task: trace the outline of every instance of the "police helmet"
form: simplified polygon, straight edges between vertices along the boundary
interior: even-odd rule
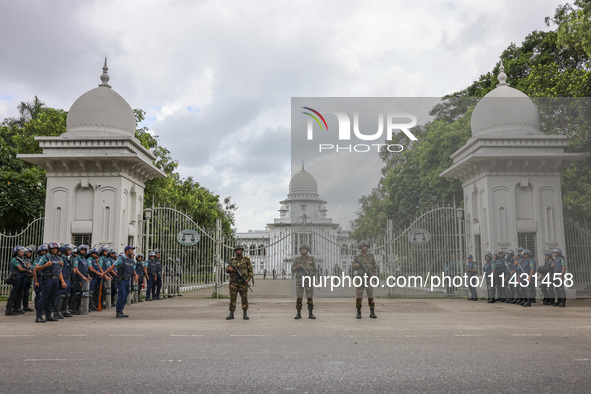
[[[79,252],[83,251],[81,250],[88,251],[89,247],[87,245],[83,244],[82,244],[79,246],[78,247]]]
[[[60,246],[58,242],[51,242],[48,244],[48,248],[49,250],[54,249],[58,249],[59,251],[60,247]]]
[[[505,255],[505,251],[501,250],[498,252],[498,255]]]
[[[524,249],[523,251],[523,255],[526,255],[531,256],[531,254],[529,250],[528,249]]]
[[[77,255],[78,253],[78,249],[79,248],[75,247],[72,249],[72,254]]]
[[[245,248],[243,245],[239,244],[234,247],[234,251],[239,250],[237,249],[242,249],[244,252]]]
[[[16,246],[13,250],[12,254],[14,257],[17,253],[23,251],[21,252],[26,253],[27,249],[25,247],[18,245],[20,246]]]
[[[544,255],[547,256],[552,256],[552,252],[548,250],[544,252]]]
[[[161,252],[157,249],[152,252],[155,254],[157,254]]]
[[[156,255],[156,253],[154,252],[150,252],[148,255],[149,258],[157,256]]]
[[[358,247],[361,248],[364,246],[365,246],[369,248],[369,246],[370,246],[368,241],[362,241],[360,242]]]
[[[30,245],[26,247],[27,251],[27,253],[31,252],[31,253],[36,249],[35,245]]]
[[[177,257],[175,260],[175,262],[179,263],[180,262],[180,258]]]
[[[489,257],[492,261],[493,257],[492,252],[491,254],[490,252],[486,254],[485,257]]]
[[[523,247],[519,247],[518,250],[518,254],[520,252],[524,252],[525,249]]]
[[[139,259],[141,257],[143,260],[144,256],[142,253],[138,253],[136,256],[136,259]]]
[[[512,249],[508,249],[506,253],[507,255],[511,255],[513,256],[515,254],[513,250]]]
[[[42,244],[37,247],[37,253],[39,254],[44,251],[44,252],[48,252],[46,251],[48,250],[46,245]]]
[[[72,248],[72,245],[66,243],[61,246],[60,251],[63,253],[65,253],[70,250],[71,252]]]
[[[96,248],[92,248],[91,250],[90,248],[90,254],[98,254],[98,250]]]
[[[108,251],[108,255],[110,255],[117,254],[116,250],[112,249],[111,249],[109,250]]]
[[[551,251],[554,253],[556,253],[560,256],[562,256],[562,250],[559,248],[555,248]]]

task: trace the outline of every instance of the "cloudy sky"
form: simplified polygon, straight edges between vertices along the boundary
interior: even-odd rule
[[[193,176],[198,182],[220,196],[230,196],[239,206],[236,216],[237,230],[261,229],[276,216],[280,201],[286,197],[292,167],[290,161],[290,103],[292,97],[438,97],[461,89],[494,66],[501,51],[512,42],[520,43],[531,30],[547,30],[543,17],[552,15],[560,0],[436,1],[243,1],[51,1],[1,1],[0,6],[0,119],[16,115],[19,101],[30,101],[36,95],[49,106],[67,110],[78,96],[98,85],[104,56],[108,57],[111,86],[134,107],[147,111],[147,125],[180,163],[181,176]],[[321,182],[319,193],[324,198]],[[350,218],[334,218],[344,222]]]

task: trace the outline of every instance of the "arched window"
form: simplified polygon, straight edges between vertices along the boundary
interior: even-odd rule
[[[265,256],[266,254],[266,250],[264,245],[262,244],[260,244],[259,247],[259,255],[261,255]]]

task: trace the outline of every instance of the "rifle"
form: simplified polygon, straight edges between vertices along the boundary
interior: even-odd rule
[[[253,291],[252,287],[250,286],[244,277],[241,273],[236,266],[229,261],[226,261],[226,265],[227,263],[234,271],[237,275],[240,280],[244,282],[251,291]]]
[[[370,271],[369,270],[362,261],[355,260],[354,263],[356,263],[360,264],[362,268],[365,272],[366,274],[371,275]]]
[[[313,277],[312,276],[310,273],[304,266],[301,262],[296,263],[302,265],[300,266],[302,267],[297,269],[304,272],[302,273],[309,277]]]

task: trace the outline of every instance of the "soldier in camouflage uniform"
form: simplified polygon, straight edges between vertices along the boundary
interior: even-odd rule
[[[359,246],[361,250],[360,254],[356,255],[353,261],[353,275],[363,277],[366,273],[368,278],[378,274],[378,268],[374,256],[368,252],[369,244],[367,241],[362,241]],[[363,292],[366,291],[368,299],[368,303],[370,308],[370,318],[377,318],[374,311],[375,309],[375,305],[373,295],[373,289],[371,286],[365,287],[363,282],[362,286],[356,287],[356,306],[357,310],[356,319],[362,319],[361,311]]]
[[[300,247],[300,251],[301,255],[295,258],[292,267],[292,274],[295,275],[296,283],[296,298],[297,296],[296,304],[297,314],[294,319],[301,319],[301,314],[303,294],[305,289],[309,314],[309,319],[317,319],[313,314],[314,303],[313,302],[313,288],[311,282],[304,287],[302,283],[302,276],[307,276],[311,278],[310,281],[318,274],[318,269],[314,257],[308,254],[310,249],[309,245],[303,243]]]
[[[230,276],[229,284],[230,296],[230,300],[229,309],[230,313],[226,320],[234,319],[234,313],[236,306],[237,294],[240,293],[244,320],[250,320],[247,315],[248,305],[248,289],[247,282],[253,278],[253,271],[252,264],[249,257],[243,256],[244,248],[242,245],[237,245],[234,250],[235,250],[236,256],[229,261],[238,269],[245,281],[240,278],[240,277],[229,264],[226,271]]]

